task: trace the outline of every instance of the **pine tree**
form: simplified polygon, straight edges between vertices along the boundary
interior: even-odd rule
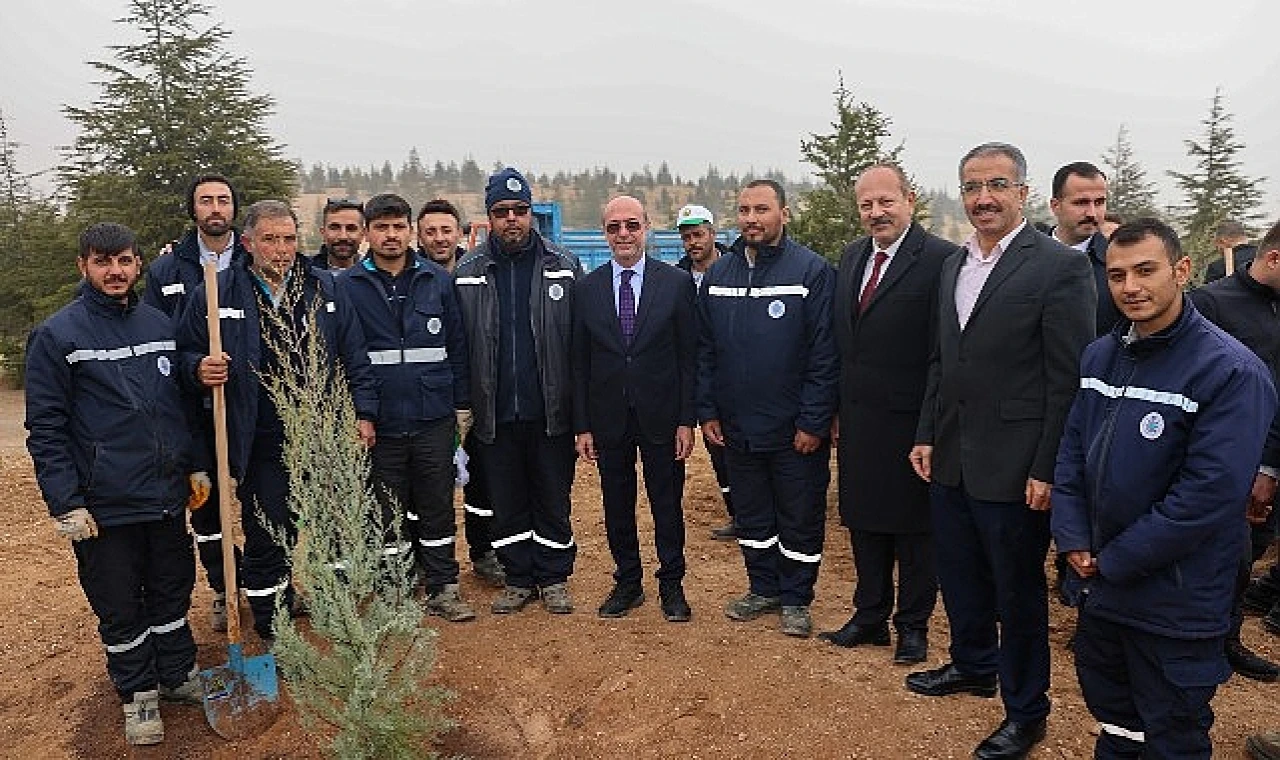
[[[219,23],[199,30],[195,22],[210,14],[209,6],[187,0],[130,0],[128,14],[118,21],[141,35],[134,43],[110,46],[115,62],[94,61],[89,64],[103,77],[100,93],[88,107],[66,106],[63,112],[81,128],[60,172],[70,191],[73,216],[85,221],[115,220],[134,228],[145,251],[177,237],[188,223],[184,212],[185,192],[192,176],[202,171],[218,171],[233,179],[244,205],[264,197],[291,198],[297,181],[296,167],[282,156],[282,147],[266,132],[265,121],[274,107],[270,96],[253,94],[249,88],[250,71],[245,61],[228,53],[223,46],[229,34]]]
[[[1107,210],[1126,220],[1147,216],[1158,216],[1155,184],[1147,179],[1146,170],[1135,160],[1127,126],[1121,124],[1117,133],[1116,142],[1106,150],[1102,158],[1108,178]]]
[[[1177,210],[1177,218],[1182,226],[1184,250],[1191,256],[1197,278],[1217,253],[1213,244],[1216,228],[1222,221],[1230,219],[1247,224],[1261,218],[1258,208],[1262,198],[1262,184],[1265,178],[1251,178],[1243,174],[1240,154],[1245,145],[1237,139],[1230,123],[1233,116],[1226,110],[1221,89],[1215,91],[1208,117],[1201,122],[1205,129],[1202,141],[1184,140],[1189,157],[1193,159],[1196,168],[1187,173],[1168,171],[1184,194],[1184,202]]]
[[[810,138],[801,140],[801,154],[804,161],[814,167],[821,186],[805,195],[797,205],[800,211],[788,230],[796,239],[833,261],[838,259],[843,247],[864,234],[854,194],[854,185],[858,176],[865,168],[879,162],[898,161],[903,149],[902,144],[889,148],[883,143],[889,136],[890,119],[872,105],[856,100],[840,75],[835,94],[836,120],[830,124],[833,131],[827,134],[811,133]]]

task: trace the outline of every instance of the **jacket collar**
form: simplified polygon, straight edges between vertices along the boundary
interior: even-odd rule
[[[1280,294],[1274,289],[1261,283],[1251,276],[1247,266],[1234,271],[1233,276],[1249,291],[1255,293],[1273,301],[1280,301]]]
[[[784,227],[783,233],[776,246],[761,244],[752,244],[751,247],[755,249],[757,258],[765,260],[771,260],[783,254],[790,244],[790,239]],[[747,243],[743,237],[739,236],[730,247],[730,251],[746,255]]]
[[[139,302],[139,298],[135,290],[130,290],[127,295],[125,304],[107,296],[95,288],[86,280],[82,280],[79,286],[79,295],[93,310],[115,316],[122,316],[132,313]]]
[[[1152,355],[1172,345],[1190,330],[1192,326],[1203,319],[1194,306],[1190,298],[1182,293],[1182,310],[1177,319],[1171,325],[1160,331],[1144,338],[1138,338],[1131,321],[1123,319],[1112,331],[1113,338],[1118,341],[1123,349],[1139,358]]]

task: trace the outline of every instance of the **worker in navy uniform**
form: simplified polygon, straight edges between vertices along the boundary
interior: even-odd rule
[[[1277,406],[1269,371],[1251,351],[1200,315],[1182,291],[1190,278],[1191,260],[1183,255],[1176,232],[1156,219],[1138,219],[1123,225],[1114,232],[1107,253],[1108,287],[1127,321],[1087,347],[1081,362],[1080,387],[1070,411],[1059,450],[1052,496],[1052,531],[1059,551],[1065,552],[1077,580],[1085,585],[1074,646],[1076,670],[1087,707],[1100,724],[1094,755],[1101,758],[1211,758],[1212,696],[1231,673],[1224,652],[1238,566],[1247,541],[1247,525],[1241,517]]]
[[[576,459],[573,436],[571,337],[576,284],[583,272],[576,258],[533,230],[531,189],[519,171],[508,167],[490,176],[486,184],[485,203],[491,232],[487,241],[469,253],[458,265],[454,276],[467,333],[474,438],[479,442],[494,513],[491,540],[506,573],[506,586],[490,608],[496,615],[520,611],[538,593],[546,610],[554,614],[571,614],[574,605],[567,584],[577,552],[570,521],[570,494]]]
[[[1280,384],[1280,224],[1276,224],[1264,237],[1251,261],[1232,274],[1190,292],[1191,301],[1204,316],[1250,348],[1270,368],[1273,383]],[[1275,518],[1273,506],[1280,469],[1280,416],[1273,421],[1267,445],[1264,450],[1247,504],[1246,517],[1251,525],[1251,539],[1241,560],[1237,582],[1237,597],[1232,612],[1232,627],[1226,642],[1228,661],[1236,673],[1257,680],[1271,682],[1280,678],[1280,667],[1254,653],[1243,644],[1240,637],[1245,603],[1256,613],[1268,616],[1272,608],[1276,609],[1275,621],[1280,624],[1280,594],[1265,594],[1278,570],[1274,568],[1250,587],[1252,565],[1263,556],[1275,537]]]
[[[97,618],[110,678],[124,705],[126,741],[136,745],[159,743],[165,735],[158,704],[161,699],[199,705],[202,690],[195,676],[196,647],[186,618],[195,576],[191,539],[184,516],[190,495],[191,439],[181,396],[172,322],[163,312],[140,301],[133,289],[142,269],[134,234],[121,224],[95,224],[81,234],[78,266],[83,278],[76,299],[30,333],[26,356],[27,443],[40,488],[59,535],[72,541],[82,588]]]
[[[399,552],[406,541],[411,543],[424,580],[427,612],[454,623],[474,619],[476,613],[460,598],[453,503],[455,434],[465,435],[471,423],[465,336],[450,274],[408,247],[412,238],[411,207],[400,195],[382,194],[369,199],[364,208],[370,250],[363,260],[342,275],[349,287],[350,300],[360,320],[373,372],[380,382],[377,444],[371,450],[372,477],[388,531],[385,553]],[[403,528],[403,536],[395,536],[396,516]]]
[[[358,201],[346,198],[337,199],[329,198],[322,211],[321,235],[322,243],[319,251],[309,258],[309,264],[314,267],[333,272],[345,271],[353,266],[360,258],[360,251],[365,239],[365,220],[363,207]]]
[[[493,514],[480,447],[472,433],[461,437],[467,475],[463,490],[463,508],[464,530],[473,572],[488,584],[500,588],[505,587],[505,573],[492,545],[491,536]],[[416,230],[420,253],[442,267],[452,275],[459,261],[466,251],[460,244],[463,235],[460,211],[451,202],[443,199],[434,199],[422,205],[416,220]]]
[[[685,253],[678,261],[676,266],[690,273],[695,285],[699,287],[707,271],[729,249],[717,241],[713,215],[706,207],[692,204],[681,207],[677,215],[676,225]],[[702,440],[710,458],[717,483],[724,501],[729,519],[727,523],[712,529],[711,536],[715,540],[732,541],[737,539],[731,488],[728,480],[724,446],[715,444],[702,435]]]
[[[699,336],[696,403],[703,434],[715,444],[726,445],[730,480],[734,489],[735,522],[749,582],[748,593],[727,603],[724,614],[734,621],[747,621],[780,610],[780,630],[788,636],[807,637],[812,633],[811,604],[823,546],[830,452],[829,435],[836,402],[839,366],[832,330],[832,304],[836,273],[820,256],[785,235],[789,214],[782,186],[773,180],[755,180],[742,189],[738,199],[738,222],[742,235],[704,277],[697,301]]]
[[[156,258],[147,268],[143,301],[167,314],[177,324],[196,287],[202,282],[204,262],[215,261],[220,272],[247,256],[242,241],[232,225],[239,209],[239,198],[231,181],[221,174],[205,173],[195,177],[189,185],[186,200],[187,215],[196,224],[167,253]],[[190,514],[190,525],[195,537],[198,557],[205,570],[207,580],[214,593],[210,617],[211,627],[216,632],[226,631],[226,598],[223,572],[219,498],[216,485],[203,471],[196,481],[208,494],[201,507]],[[207,394],[188,393],[189,414],[195,419],[213,414]],[[199,427],[208,434],[195,442],[212,458],[212,424],[203,424]],[[241,552],[237,546],[235,554],[238,567]]]
[[[310,310],[314,307],[325,352],[342,369],[351,392],[358,421],[358,434],[367,447],[374,445],[378,406],[377,381],[371,372],[360,323],[345,292],[330,273],[309,266],[297,253],[297,219],[289,206],[281,201],[263,200],[250,207],[245,215],[244,240],[251,257],[218,274],[219,313],[224,351],[222,357],[210,357],[205,286],[199,286],[178,327],[177,341],[186,375],[207,387],[226,386],[229,468],[237,486],[245,538],[241,586],[253,612],[255,630],[265,641],[274,639],[272,620],[278,595],[295,616],[306,612],[291,583],[286,546],[279,545],[272,531],[283,531],[291,544],[294,537],[294,519],[288,507],[288,474],[283,460],[284,426],[263,379],[288,371],[289,356],[281,356],[282,327],[272,319],[272,311],[301,335]]]

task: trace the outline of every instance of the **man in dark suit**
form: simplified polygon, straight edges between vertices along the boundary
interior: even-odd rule
[[[843,523],[850,531],[857,579],[853,599],[856,612],[840,630],[819,636],[842,647],[889,644],[888,619],[894,608],[894,564],[898,567],[898,605],[893,621],[899,637],[893,662],[910,665],[927,659],[927,625],[935,605],[937,586],[933,560],[928,487],[912,470],[907,457],[913,445],[927,377],[940,272],[944,259],[958,249],[955,245],[930,234],[912,220],[916,196],[904,172],[892,163],[866,168],[854,185],[862,225],[871,234],[845,248],[838,271],[834,309],[835,332],[841,359],[837,452],[839,459],[839,503]]]
[[[1007,718],[975,749],[975,758],[1022,758],[1044,737],[1049,704],[1048,604],[1044,562],[1049,542],[1049,495],[1064,421],[1079,382],[1078,364],[1082,348],[1094,337],[1096,292],[1088,259],[1028,226],[1022,212],[1028,192],[1025,157],[1014,145],[989,142],[972,149],[960,163],[962,200],[975,232],[961,253],[948,259],[941,272],[937,333],[912,461],[919,476],[930,481],[935,554],[942,595],[951,628],[950,664],[908,675],[907,689],[930,697],[964,692],[990,698],[999,684]]]
[[[1057,221],[1052,233],[1054,238],[1065,245],[1087,254],[1093,271],[1097,296],[1096,304],[1095,337],[1109,332],[1122,317],[1110,294],[1106,274],[1106,260],[1107,236],[1100,230],[1106,218],[1106,207],[1108,188],[1106,175],[1092,163],[1080,161],[1068,164],[1059,168],[1052,179],[1050,209]]]
[[[607,539],[615,562],[615,587],[597,611],[602,618],[619,618],[644,602],[636,520],[637,481],[635,466],[639,449],[654,524],[655,540],[660,566],[656,573],[663,615],[670,622],[688,621],[692,615],[682,589],[685,568],[682,500],[686,461],[692,450],[695,419],[693,396],[696,344],[693,281],[688,274],[645,254],[648,218],[639,200],[622,195],[607,203],[603,216],[604,232],[613,257],[581,280],[573,328],[574,418],[577,451],[582,458],[597,462],[600,474]]]

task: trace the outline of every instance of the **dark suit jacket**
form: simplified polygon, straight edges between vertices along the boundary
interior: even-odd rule
[[[693,396],[696,351],[695,290],[691,275],[652,257],[647,257],[632,344],[625,347],[614,302],[611,265],[599,266],[578,283],[573,335],[574,377],[574,432],[591,432],[598,446],[619,445],[625,431],[629,410],[634,408],[644,438],[653,444],[672,441],[677,425],[696,425]]]
[[[1110,332],[1120,320],[1122,316],[1110,292],[1106,272],[1106,252],[1108,245],[1108,237],[1097,231],[1089,240],[1087,251],[1094,274],[1095,288],[1097,292],[1095,326],[1095,337],[1099,337]]]
[[[957,276],[967,254],[963,249],[944,263],[939,289],[938,338],[930,363],[929,377],[916,440],[933,445],[932,481],[951,487],[962,485],[974,499],[1004,502],[1023,502],[1028,477],[1051,483],[1065,419],[1079,384],[1079,361],[1083,348],[1094,338],[1096,291],[1088,257],[1027,226],[1010,243],[983,286],[965,330],[961,331],[955,301]]]
[[[888,265],[865,312],[860,315],[857,308],[866,266],[874,248],[869,236],[846,246],[838,268],[835,298],[835,333],[840,356],[838,471],[840,512],[845,525],[851,529],[887,533],[924,533],[930,528],[928,486],[914,472],[907,458],[913,444],[926,385],[937,306],[939,276],[944,260],[958,249],[954,244],[926,232],[914,222]]]

